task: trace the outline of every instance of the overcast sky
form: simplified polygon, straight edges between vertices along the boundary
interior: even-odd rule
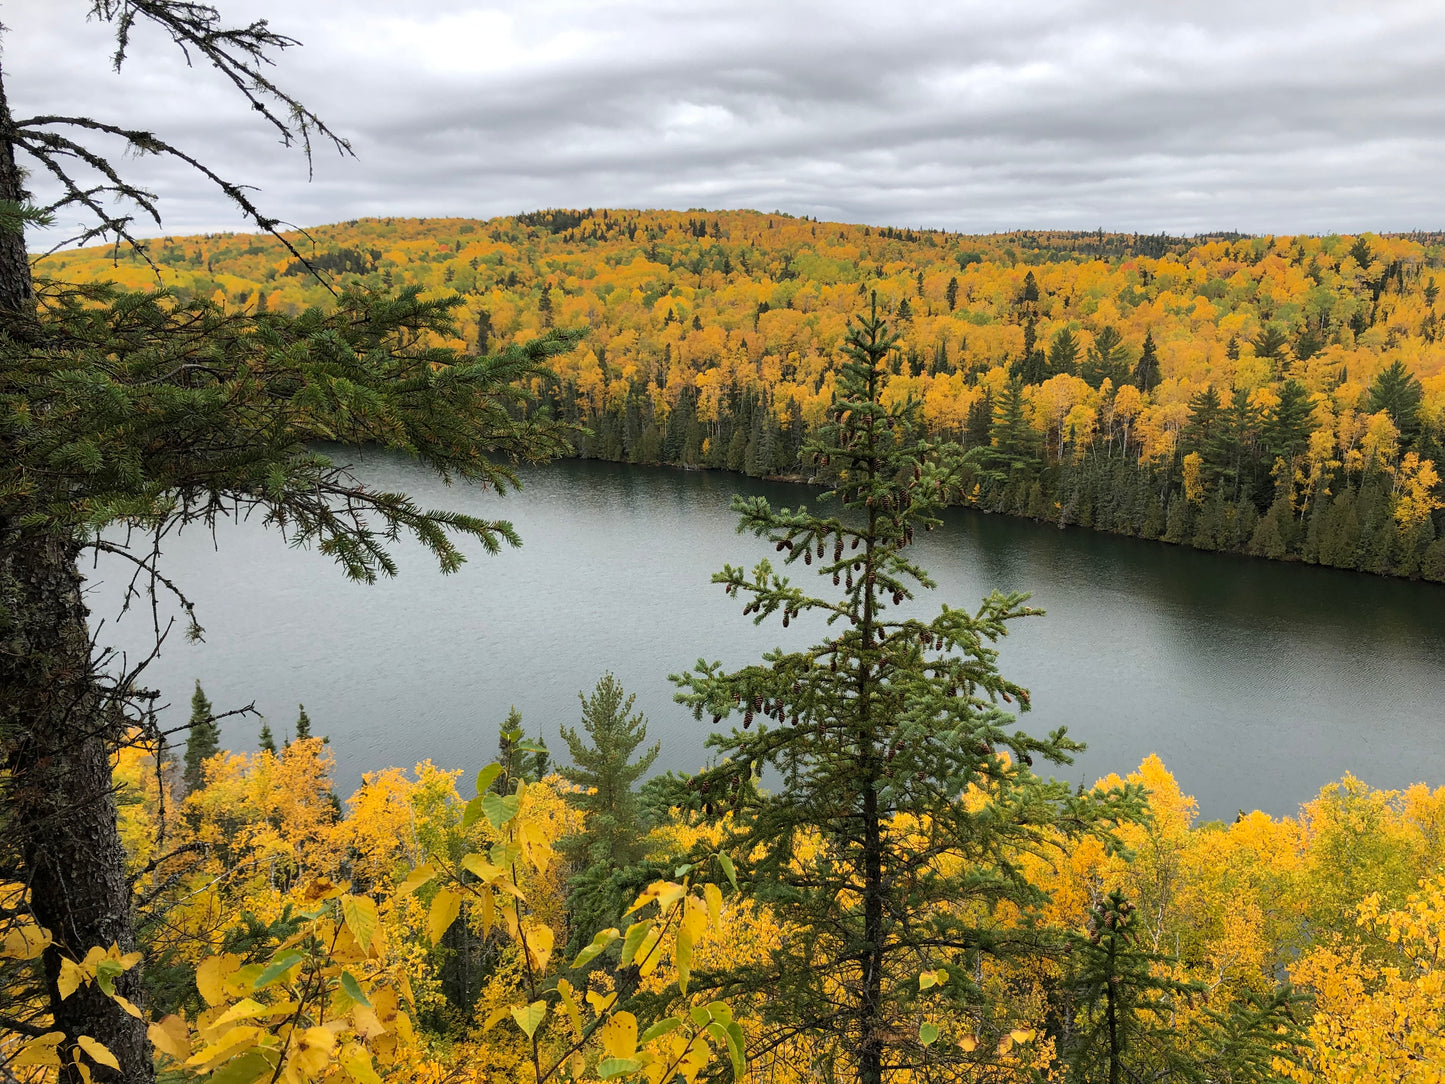
[[[1335,232],[1445,228],[1445,4],[1438,0],[1212,0],[1077,0],[747,2],[567,0],[493,4],[472,0],[217,0],[234,19],[264,17],[305,44],[280,58],[275,77],[354,144],[355,160],[319,152],[313,177],[210,71],[189,69],[170,43],[143,31],[122,74],[109,70],[110,29],[84,19],[92,0],[0,0],[5,85],[16,115],[66,111],[152,129],[233,179],[257,185],[264,211],[301,226],[371,215],[490,216],[552,206],[757,208],[849,221],[981,232],[1019,227],[1162,231]],[[224,199],[186,171],[147,160],[126,165],[164,197],[167,233],[246,228]]]

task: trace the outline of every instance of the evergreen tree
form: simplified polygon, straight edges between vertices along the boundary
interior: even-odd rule
[[[574,765],[559,770],[569,781],[592,792],[574,795],[571,801],[585,814],[588,860],[630,865],[641,856],[637,801],[634,786],[645,775],[660,752],[660,743],[655,743],[635,761],[631,758],[647,737],[647,721],[644,715],[631,713],[636,696],[627,694],[611,672],[604,674],[590,696],[579,695],[583,735],[570,726],[559,728]]]
[[[76,1082],[81,1035],[107,1047],[122,1067],[106,1079],[148,1084],[155,1075],[145,1025],[91,983],[62,999],[54,980],[64,954],[80,960],[92,946],[136,950],[132,903],[112,784],[112,757],[147,709],[134,683],[95,668],[80,566],[92,547],[123,551],[132,535],[142,550],[127,553],[163,591],[172,583],[148,540],[253,511],[296,544],[314,543],[358,580],[396,572],[388,542],[410,532],[450,571],[464,559],[454,533],[473,535],[489,550],[518,540],[510,525],[470,515],[423,510],[404,495],[366,487],[328,459],[317,442],[372,443],[411,455],[448,477],[512,486],[512,463],[566,452],[568,431],[542,413],[527,414],[528,387],[548,358],[571,348],[577,336],[559,335],[479,362],[437,344],[458,339],[458,300],[342,292],[333,309],[313,308],[299,315],[228,308],[170,294],[127,294],[111,287],[47,288],[40,305],[21,225],[47,220],[54,211],[95,216],[72,243],[112,237],[149,250],[133,233],[135,219],[161,221],[156,196],[128,180],[121,152],[165,157],[201,170],[238,209],[306,268],[302,254],[239,185],[122,116],[99,120],[21,92],[37,116],[18,124],[0,88],[0,463],[0,641],[27,649],[0,651],[0,732],[5,732],[3,880],[27,886],[27,913],[55,937],[42,963],[48,977],[33,1011],[62,1036],[57,1049],[64,1084]],[[98,0],[85,9],[118,31],[117,67],[130,59],[125,45],[150,27],[180,45],[197,70],[213,70],[286,144],[347,146],[313,113],[277,85],[269,66],[276,52],[296,43],[261,21],[229,26],[210,3]],[[144,1004],[142,965],[114,979],[115,992]],[[24,183],[29,171],[45,177],[54,203],[37,209]],[[107,528],[121,519],[134,530],[113,537]]]
[[[1127,381],[1131,370],[1128,351],[1119,332],[1111,324],[1102,328],[1086,351],[1079,375],[1092,387],[1098,389],[1107,378],[1116,387]]]
[[[1146,331],[1141,353],[1132,375],[1133,383],[1144,392],[1151,392],[1159,383],[1161,375],[1156,346],[1152,336],[1152,331]]]
[[[1419,429],[1419,411],[1423,396],[1423,385],[1405,366],[1402,360],[1397,358],[1377,375],[1370,388],[1367,409],[1372,413],[1386,411],[1404,438],[1412,437]]]
[[[632,713],[635,696],[628,694],[610,672],[601,678],[590,697],[580,694],[582,734],[570,726],[560,728],[574,766],[562,768],[560,774],[584,790],[570,794],[569,799],[584,815],[584,834],[564,841],[563,848],[579,871],[571,883],[568,904],[574,937],[569,951],[578,951],[595,931],[618,923],[633,885],[627,871],[644,857],[641,842],[643,833],[635,784],[647,773],[661,750],[656,742],[634,761],[633,756],[648,736],[645,716]]]
[[[204,761],[215,755],[220,749],[220,728],[213,716],[213,707],[197,679],[191,702],[191,714],[188,727],[183,777],[184,791],[188,793],[200,789],[204,781],[202,768]]]
[[[989,444],[973,453],[973,457],[980,465],[980,475],[1001,486],[1030,476],[1038,466],[1041,435],[1028,421],[1022,382],[1015,377],[1005,384],[995,403],[989,434]]]
[[[493,784],[493,790],[502,795],[513,793],[518,780],[530,783],[537,782],[547,774],[550,758],[544,739],[540,737],[529,739],[524,735],[522,716],[515,706],[511,706],[508,715],[498,730],[498,762],[503,769]]]
[[[311,721],[304,707],[304,704],[298,704],[299,712],[295,727],[295,736],[298,741],[309,739],[311,736]]]
[[[1066,327],[1059,330],[1051,340],[1048,356],[1048,368],[1051,375],[1064,374],[1076,375],[1078,370],[1079,356],[1080,351],[1078,341],[1070,329]]]
[[[1132,796],[1076,798],[1070,786],[1042,781],[1030,769],[1036,757],[1064,763],[1078,747],[1059,730],[1042,741],[1013,728],[999,701],[1028,705],[1028,693],[997,672],[993,644],[1026,609],[1024,595],[991,595],[975,613],[948,607],[930,621],[889,611],[933,583],[905,554],[917,528],[928,529],[955,475],[960,453],[919,443],[913,403],[887,409],[880,403],[887,356],[894,343],[874,305],[848,332],[835,402],[809,451],[836,472],[841,517],[772,508],[764,497],[734,498],[741,528],[772,542],[786,564],[801,562],[845,588],[837,601],[810,596],[762,560],[751,573],[729,566],[713,578],[732,596],[749,595],[743,614],[781,616],[784,627],[805,611],[822,612],[843,631],[802,651],[769,653],[761,663],[730,672],[705,660],[676,680],[696,717],[742,714],[742,728],[708,740],[720,757],[716,766],[692,778],[679,796],[722,820],[723,843],[747,892],[798,935],[785,938],[759,963],[693,981],[759,995],[753,1006],[761,1047],[807,1032],[824,1042],[830,1064],[812,1069],[871,1084],[925,1058],[955,1074],[971,1055],[938,1037],[936,1025],[918,1019],[977,1010],[986,998],[976,979],[983,955],[1027,951],[1028,933],[1001,936],[980,916],[1000,900],[1028,909],[1040,897],[1018,867],[998,858],[1014,849],[1044,847],[1132,804]],[[757,781],[764,770],[778,773],[767,791]],[[957,800],[975,786],[978,802]],[[919,984],[920,970],[936,982]]]
[[[959,284],[956,276],[952,276],[947,285],[945,293],[946,301],[950,312],[955,311],[959,292]]]
[[[1290,462],[1305,451],[1314,428],[1313,408],[1307,388],[1292,378],[1279,386],[1279,402],[1266,412],[1263,419],[1262,438],[1264,449],[1269,456]]]
[[[261,751],[274,755],[278,755],[278,750],[271,730],[268,723],[263,722],[259,735],[258,746]]]
[[[1071,1081],[1081,1084],[1130,1084],[1136,1081],[1175,1081],[1190,1084],[1275,1084],[1277,1061],[1296,1061],[1307,1046],[1307,1037],[1295,1015],[1303,1000],[1287,984],[1268,994],[1246,993],[1224,1012],[1182,1013],[1183,1007],[1205,994],[1204,985],[1170,978],[1173,958],[1142,946],[1135,927],[1135,908],[1118,888],[1092,906],[1086,936],[1074,937],[1066,984],[1068,1029],[1061,1039]],[[1195,1017],[1188,1026],[1180,1027],[1180,1020]]]

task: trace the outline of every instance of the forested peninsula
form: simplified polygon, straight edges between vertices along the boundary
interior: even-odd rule
[[[614,461],[727,469],[755,476],[818,477],[800,451],[832,403],[846,321],[874,294],[901,337],[889,360],[884,402],[918,401],[926,434],[971,449],[955,501],[982,509],[1183,545],[1445,582],[1445,525],[1437,465],[1445,432],[1445,346],[1437,307],[1444,234],[1249,237],[1230,233],[1196,238],[1037,231],[982,236],[818,222],[777,212],[546,210],[493,220],[369,218],[288,235],[302,259],[265,234],[158,238],[145,253],[91,249],[53,254],[37,270],[59,280],[114,281],[131,288],[165,287],[231,309],[295,312],[335,304],[314,268],[338,289],[421,287],[425,295],[461,294],[457,347],[484,352],[556,328],[585,329],[580,343],[535,384],[541,409],[586,428],[575,454]]]

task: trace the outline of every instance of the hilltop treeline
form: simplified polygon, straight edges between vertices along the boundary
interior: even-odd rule
[[[337,284],[457,292],[465,298],[459,345],[484,352],[552,326],[586,328],[585,338],[541,391],[548,408],[590,429],[577,453],[617,461],[705,466],[763,475],[814,476],[798,452],[832,400],[839,344],[850,315],[873,293],[903,336],[890,364],[889,399],[916,398],[930,433],[974,448],[962,500],[979,508],[1206,548],[1445,581],[1438,457],[1445,420],[1445,351],[1437,309],[1442,239],[1435,234],[1341,237],[1160,236],[1034,231],[975,237],[937,231],[856,226],[756,212],[648,212],[548,210],[492,221],[369,219],[319,229],[295,238],[305,263],[268,238],[230,235],[159,239],[148,251],[169,287],[229,306],[293,310],[331,300],[311,267]],[[137,287],[156,281],[142,259],[89,250],[55,256],[48,272],[60,278],[115,278]]]

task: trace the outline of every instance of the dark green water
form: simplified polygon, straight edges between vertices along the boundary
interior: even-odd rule
[[[332,737],[340,789],[347,794],[366,769],[421,761],[474,770],[494,755],[496,726],[512,704],[558,748],[557,726],[577,723],[577,694],[610,668],[632,693],[664,745],[658,769],[699,767],[705,729],[672,702],[668,677],[703,656],[741,665],[773,646],[798,646],[815,639],[821,625],[754,626],[708,577],[725,562],[752,564],[772,548],[736,533],[727,501],[734,492],[762,493],[780,505],[815,501],[816,491],[723,475],[576,462],[529,470],[524,492],[505,497],[445,486],[408,463],[384,458],[363,463],[359,471],[372,485],[409,490],[425,507],[451,507],[514,521],[525,546],[493,558],[478,554],[459,574],[443,577],[413,546],[401,546],[402,576],[371,587],[351,584],[318,553],[289,549],[277,536],[249,523],[181,536],[166,551],[167,570],[198,602],[207,643],[171,642],[145,678],[184,714],[195,677],[221,710],[254,700],[280,738],[303,701],[318,731]],[[1064,724],[1090,748],[1075,766],[1057,770],[1072,782],[1130,768],[1157,752],[1209,817],[1232,817],[1237,809],[1287,813],[1347,770],[1380,787],[1445,780],[1445,588],[1257,561],[959,511],[939,531],[919,537],[918,557],[940,584],[926,604],[972,605],[992,588],[1029,590],[1048,616],[1019,622],[1001,650],[1004,673],[1031,688],[1035,707],[1022,721],[1037,732]],[[150,633],[148,613],[107,624],[103,641],[137,651]],[[119,584],[105,581],[91,594],[94,618],[114,618]],[[228,724],[223,737],[232,748],[254,748],[258,721]],[[102,563],[93,579],[119,581],[120,567]]]

